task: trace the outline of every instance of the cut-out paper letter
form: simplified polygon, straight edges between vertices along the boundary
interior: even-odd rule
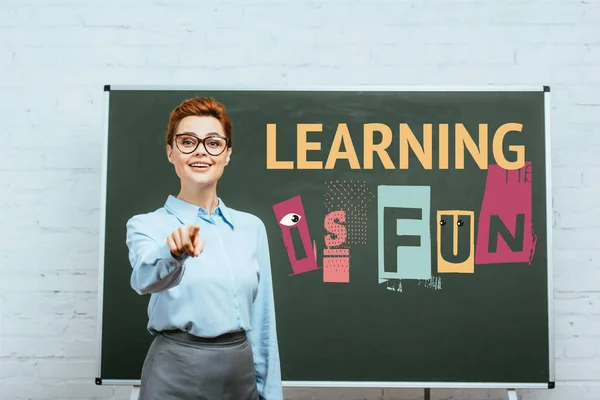
[[[378,186],[378,260],[379,282],[383,282],[388,279],[431,279],[431,247],[430,224],[430,186]]]
[[[273,205],[273,210],[281,230],[283,239],[292,268],[293,273],[289,275],[295,275],[311,271],[318,269],[315,256],[311,247],[312,242],[309,231],[306,216],[300,196],[296,196],[289,199]],[[294,244],[293,236],[299,235],[300,243]],[[291,232],[294,230],[298,232]],[[296,247],[299,248],[297,252]]]
[[[438,210],[437,215],[437,269],[439,273],[473,273],[475,256],[474,245],[474,228],[475,224],[473,211],[447,210]]]
[[[338,211],[333,211],[325,216],[324,226],[328,233],[325,236],[325,248],[323,252],[323,278],[324,282],[349,282],[350,255],[350,249],[344,246],[347,238],[347,232],[344,224],[346,215],[345,211],[342,210]]]
[[[532,220],[532,183],[531,174],[532,162],[527,162],[520,170],[506,170],[497,165],[490,165],[488,169],[486,184],[478,225],[475,263],[482,264],[531,262],[535,252],[536,236],[533,231]]]

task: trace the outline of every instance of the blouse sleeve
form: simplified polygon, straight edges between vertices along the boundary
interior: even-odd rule
[[[281,379],[280,364],[276,326],[275,312],[270,259],[268,241],[265,227],[261,220],[259,225],[257,257],[259,265],[259,284],[258,293],[252,307],[251,324],[251,330],[248,335],[252,346],[255,366],[258,391],[261,400],[283,400]]]
[[[171,252],[166,239],[154,237],[151,232],[153,231],[151,223],[142,215],[131,217],[126,226],[126,241],[129,251],[129,259],[132,267],[131,286],[138,294],[154,293],[166,290],[178,284],[184,274],[186,254],[180,259],[174,257]]]

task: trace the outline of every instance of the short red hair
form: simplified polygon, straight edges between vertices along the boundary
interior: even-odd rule
[[[220,121],[228,141],[228,146],[231,147],[232,139],[232,124],[227,114],[225,106],[217,101],[213,98],[207,98],[198,97],[186,100],[180,104],[171,112],[166,137],[167,144],[171,144],[179,123],[184,118],[190,116],[210,116],[215,118]]]

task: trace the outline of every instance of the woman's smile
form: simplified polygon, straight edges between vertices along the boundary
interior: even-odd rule
[[[189,164],[190,168],[195,172],[197,172],[204,173],[209,171],[211,166],[213,164],[207,161],[198,161]]]

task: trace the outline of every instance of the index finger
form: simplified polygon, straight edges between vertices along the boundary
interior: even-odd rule
[[[200,226],[198,225],[192,225],[189,227],[189,231],[190,237],[192,237],[196,236],[200,229]]]

